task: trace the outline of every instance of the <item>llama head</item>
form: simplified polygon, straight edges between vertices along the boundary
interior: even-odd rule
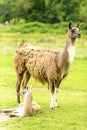
[[[69,32],[68,33],[69,37],[73,39],[80,38],[81,36],[79,29],[80,28],[78,28],[80,23],[78,22],[76,26],[74,27],[72,27],[72,22],[70,20],[69,25]]]
[[[29,89],[27,85],[26,87],[20,95],[23,97],[24,97],[26,93],[32,93],[32,86],[29,87]]]

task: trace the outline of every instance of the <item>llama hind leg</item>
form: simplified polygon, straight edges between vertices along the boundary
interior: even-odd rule
[[[28,72],[26,71],[25,70],[23,77],[22,84],[22,88],[25,89],[28,82],[30,78],[30,76]]]
[[[17,109],[15,108],[12,108],[8,109],[0,109],[0,113],[11,113]]]
[[[17,74],[17,78],[16,87],[17,97],[17,101],[20,105],[20,89],[22,78],[23,78],[23,74]]]
[[[23,117],[21,116],[23,115],[18,112],[14,112],[10,114],[9,117]]]
[[[17,108],[9,114],[9,117],[22,117],[23,115],[23,106],[20,106]]]

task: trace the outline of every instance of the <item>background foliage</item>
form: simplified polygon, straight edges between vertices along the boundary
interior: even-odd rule
[[[85,22],[83,21],[87,22],[87,4],[87,0],[77,0],[79,1],[73,0],[68,1],[66,0],[37,0],[39,1],[33,0],[0,0],[0,22],[9,21],[15,23],[16,23],[21,20],[26,21],[24,22],[37,21],[47,23],[55,23],[63,21],[67,21],[71,20],[75,21],[79,20]]]

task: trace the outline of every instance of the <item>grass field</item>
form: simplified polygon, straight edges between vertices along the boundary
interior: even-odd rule
[[[86,130],[87,128],[87,42],[86,35],[83,35],[82,38],[78,39],[76,45],[77,50],[74,62],[71,66],[70,72],[68,76],[64,80],[60,86],[59,92],[58,95],[58,102],[60,106],[60,108],[55,108],[54,110],[50,110],[49,106],[50,102],[50,93],[47,89],[47,84],[44,85],[44,86],[37,81],[32,78],[31,79],[29,83],[29,85],[33,84],[33,99],[40,104],[41,108],[41,112],[40,114],[29,117],[20,118],[20,117],[15,118],[1,122],[0,123],[0,130]],[[54,33],[45,33],[47,34],[39,33],[26,33],[28,34],[22,33],[9,33],[4,31],[1,33],[0,31],[0,109],[5,108],[17,107],[15,87],[16,77],[16,76],[13,63],[13,58],[14,52],[15,50],[22,41],[23,40],[26,42],[31,43],[34,45],[36,45],[48,48],[52,48],[57,50],[61,50],[63,48],[66,36],[66,34],[63,35],[59,34],[58,35]]]

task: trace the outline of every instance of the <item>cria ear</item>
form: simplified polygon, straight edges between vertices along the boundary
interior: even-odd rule
[[[70,21],[69,24],[69,29],[72,29],[72,21]]]
[[[28,86],[26,86],[26,90],[28,90]]]
[[[78,22],[76,26],[77,27],[79,27],[80,22],[78,20]]]
[[[28,91],[32,91],[32,84],[28,89]]]
[[[30,87],[30,90],[32,90],[32,84]]]

